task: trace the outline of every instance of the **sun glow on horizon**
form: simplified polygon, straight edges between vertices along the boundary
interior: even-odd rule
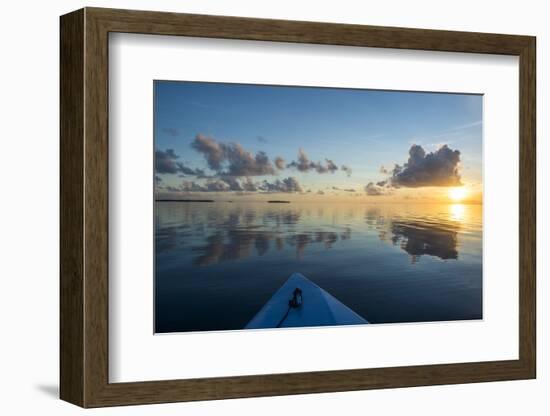
[[[464,200],[468,195],[468,190],[464,187],[455,187],[457,188],[453,188],[449,189],[448,193],[448,197],[452,200],[456,202],[458,202]]]

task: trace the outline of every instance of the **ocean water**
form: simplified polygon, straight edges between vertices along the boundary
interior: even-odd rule
[[[482,207],[478,205],[446,204],[439,205],[427,204],[302,203],[274,204],[263,202],[237,203],[155,202],[155,329],[156,333],[242,329],[293,272],[301,273],[373,324],[482,319]]]

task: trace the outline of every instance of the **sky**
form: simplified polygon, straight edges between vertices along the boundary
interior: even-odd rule
[[[429,202],[480,202],[482,193],[482,95],[389,91],[311,87],[273,86],[219,83],[154,81],[154,102],[155,178],[157,199],[269,200],[274,199],[313,201],[358,200],[398,201],[414,199]]]

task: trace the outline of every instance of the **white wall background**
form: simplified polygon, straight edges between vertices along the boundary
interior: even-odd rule
[[[58,400],[58,119],[59,56],[58,16],[84,6],[95,6],[303,20],[537,35],[538,45],[538,161],[539,165],[538,200],[538,304],[539,360],[537,380],[298,396],[87,410],[86,414],[119,415],[159,415],[254,414],[277,415],[292,413],[327,415],[336,413],[357,414],[463,415],[486,413],[504,415],[520,414],[543,415],[549,412],[550,363],[545,354],[549,331],[542,332],[549,310],[543,303],[550,300],[549,286],[544,283],[543,253],[550,227],[540,214],[550,208],[548,193],[543,194],[543,184],[547,182],[550,170],[543,167],[544,162],[550,162],[550,146],[544,142],[545,102],[550,101],[550,91],[545,63],[550,55],[550,29],[545,2],[533,0],[515,1],[476,1],[466,0],[447,2],[423,0],[365,1],[232,0],[223,2],[214,0],[159,0],[83,1],[53,0],[46,2],[20,0],[3,4],[0,22],[2,60],[0,66],[0,158],[2,201],[0,208],[0,274],[3,285],[0,291],[0,320],[1,326],[0,361],[0,411],[4,414],[44,414],[67,415],[83,413],[81,409]]]

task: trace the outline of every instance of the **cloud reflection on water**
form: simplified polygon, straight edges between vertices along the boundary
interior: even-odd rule
[[[420,256],[425,255],[435,256],[445,260],[458,258],[457,241],[458,226],[455,231],[447,228],[439,227],[421,222],[409,222],[397,221],[392,224],[392,241],[395,245],[399,245],[402,249],[412,256],[412,260],[416,261]]]
[[[301,232],[288,235],[283,235],[280,231],[248,230],[237,230],[213,233],[205,239],[205,244],[191,247],[193,252],[198,253],[194,259],[194,264],[200,266],[216,264],[226,261],[242,259],[252,255],[263,256],[272,248],[279,250],[290,247],[294,247],[297,259],[301,259],[307,246],[321,243],[325,249],[329,249],[340,240],[345,240],[351,238],[351,229],[346,229],[340,233],[323,231]]]
[[[397,216],[391,218],[383,216],[379,209],[370,209],[366,211],[365,218],[366,222],[370,228],[378,231],[378,235],[381,241],[391,241],[392,244],[399,247],[410,255],[413,263],[418,261],[422,255],[427,255],[437,257],[443,260],[458,259],[458,235],[461,230],[461,223],[452,219],[452,214],[450,219],[441,218],[437,219],[429,217],[423,218],[413,218],[407,219]]]
[[[189,204],[173,213],[174,221],[163,224],[157,219],[156,232],[156,254],[172,251],[187,247],[192,254],[193,264],[197,266],[207,266],[246,258],[252,256],[263,256],[272,251],[290,249],[294,250],[297,260],[302,259],[307,248],[313,245],[326,250],[351,238],[357,233],[357,238],[363,238],[367,232],[375,232],[381,242],[388,242],[410,255],[413,263],[424,255],[446,260],[458,259],[459,252],[458,235],[461,230],[461,222],[452,219],[452,215],[447,218],[430,216],[420,217],[405,217],[386,211],[382,212],[378,207],[369,207],[365,209],[359,206],[345,211],[340,217],[334,212],[326,214],[319,208],[313,209],[300,206],[281,209],[257,209],[238,206],[220,208],[210,205],[199,215],[192,213]],[[365,223],[360,224],[362,211]]]

